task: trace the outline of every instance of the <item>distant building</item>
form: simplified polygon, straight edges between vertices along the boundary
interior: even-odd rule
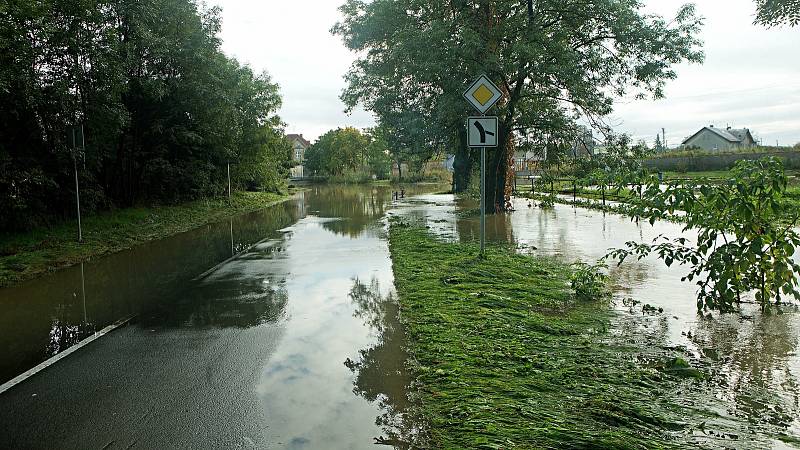
[[[579,157],[594,156],[595,144],[592,130],[586,126],[580,125],[577,128],[577,132],[574,140],[572,144],[572,152],[574,157]]]
[[[454,172],[455,159],[455,155],[451,154],[447,154],[449,155],[446,155],[446,159],[442,162],[442,166],[449,172]]]
[[[734,129],[730,127],[723,129],[711,125],[703,128],[690,137],[683,141],[682,145],[684,148],[693,147],[711,151],[718,150],[725,150],[754,147],[756,143],[749,129]]]
[[[531,172],[536,170],[546,158],[547,154],[547,148],[542,148],[540,152],[528,151],[516,151],[514,157],[514,167],[516,172]]]
[[[296,165],[290,169],[290,176],[293,178],[301,178],[305,176],[304,171],[305,152],[312,144],[304,138],[302,134],[288,134],[287,139],[291,142],[292,148],[292,159]]]

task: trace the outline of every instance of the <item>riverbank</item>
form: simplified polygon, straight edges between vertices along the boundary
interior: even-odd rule
[[[703,374],[688,368],[682,358],[667,351],[644,356],[637,347],[610,338],[611,311],[601,303],[576,301],[568,285],[570,268],[551,259],[521,255],[506,247],[489,247],[486,260],[477,259],[478,247],[471,243],[444,243],[432,237],[425,229],[398,222],[391,224],[389,241],[402,317],[408,332],[413,374],[416,382],[419,414],[425,419],[430,448],[656,448],[676,446],[687,434],[687,412],[667,393]]]
[[[96,214],[83,219],[83,243],[77,243],[77,226],[73,221],[50,228],[33,230],[28,232],[0,234],[0,287],[4,287],[97,257],[121,251],[143,243],[160,239],[183,232],[236,215],[259,210],[287,199],[290,195],[262,192],[238,192],[233,195],[230,204],[226,198],[204,199],[180,205],[143,208],[129,208]]]

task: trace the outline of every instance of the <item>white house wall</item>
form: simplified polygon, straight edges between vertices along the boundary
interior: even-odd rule
[[[705,150],[726,150],[731,148],[738,147],[738,144],[728,141],[712,131],[704,130],[702,132],[688,140],[685,144],[686,147],[698,147]]]

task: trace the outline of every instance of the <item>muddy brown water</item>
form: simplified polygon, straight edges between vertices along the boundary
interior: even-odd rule
[[[385,218],[394,214],[421,221],[444,239],[477,239],[478,218],[462,212],[475,206],[435,192],[441,187],[407,187],[407,199],[393,201],[390,187],[317,186],[282,204],[64,270],[0,291],[0,382],[4,382],[121,318],[135,316],[131,325],[100,339],[110,349],[91,343],[99,366],[119,355],[136,342],[154,346],[147,364],[158,365],[161,357],[180,369],[160,376],[185,376],[186,367],[208,370],[224,356],[225,364],[240,375],[230,387],[249,409],[241,415],[253,423],[224,437],[223,446],[286,448],[375,448],[375,443],[402,449],[419,436],[419,425],[406,413],[409,379],[403,367],[405,338],[400,324],[385,233]],[[693,284],[679,281],[684,270],[647,259],[612,270],[616,286],[615,306],[619,311],[609,339],[623,339],[634,345],[661,348],[684,356],[711,376],[696,396],[687,395],[687,409],[714,415],[705,430],[693,430],[695,442],[708,447],[784,448],[800,433],[798,333],[800,318],[793,307],[766,316],[748,305],[741,314],[704,318],[696,314]],[[527,201],[515,200],[516,213],[488,218],[489,241],[514,243],[521,252],[556,256],[567,262],[596,259],[629,240],[648,240],[660,234],[677,235],[681,227],[670,223],[636,224],[625,217],[560,205],[549,211],[527,207]],[[58,430],[69,426],[69,414],[55,415],[65,426],[50,428],[46,404],[38,411],[23,400],[49,383],[65,382],[65,389],[91,390],[68,372],[81,369],[80,357],[90,354],[83,349],[0,396],[0,415],[21,416],[17,427],[0,438],[0,444],[26,442],[36,444],[98,442],[112,435],[119,446],[143,438],[127,436],[125,429],[85,430],[64,441]],[[162,433],[152,432],[150,445],[171,443]],[[131,378],[148,381],[153,373],[137,373],[134,360]],[[209,342],[220,348],[206,355],[196,348]],[[197,354],[167,350],[178,342]],[[662,313],[644,314],[644,303],[663,309]],[[158,398],[170,387],[151,387]],[[97,418],[78,406],[89,421]],[[205,394],[200,382],[196,396]],[[165,406],[149,398],[155,408]]]

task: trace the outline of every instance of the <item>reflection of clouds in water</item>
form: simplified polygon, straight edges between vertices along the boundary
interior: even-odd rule
[[[378,337],[355,313],[357,309],[349,297],[353,278],[367,279],[374,277],[387,285],[391,284],[391,263],[385,241],[375,233],[341,234],[331,231],[328,225],[339,221],[310,216],[292,227],[292,239],[286,246],[287,275],[285,285],[288,297],[286,320],[280,323],[285,330],[281,344],[260,372],[256,387],[276,448],[374,448],[374,438],[382,433],[375,423],[380,408],[352,392],[354,374],[341,363],[358,358],[358,349],[369,348]]]

